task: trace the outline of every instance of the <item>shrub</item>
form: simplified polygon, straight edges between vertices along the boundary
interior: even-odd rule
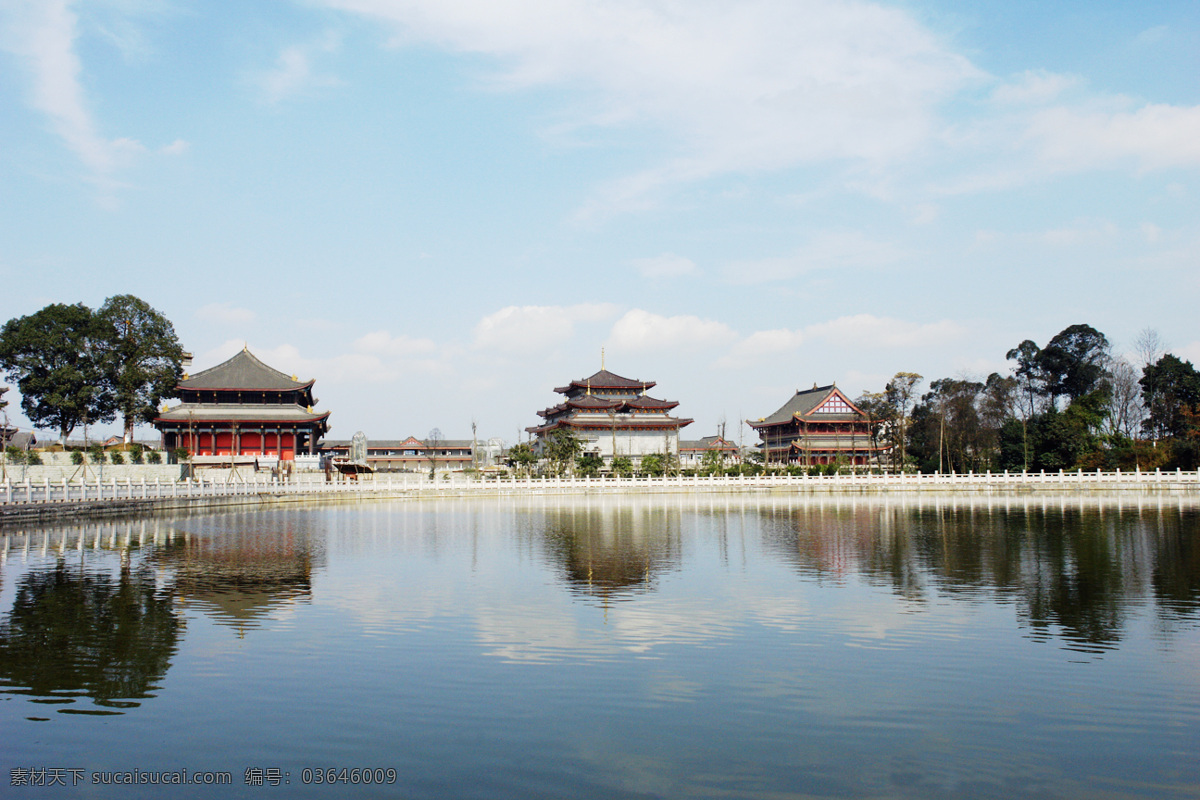
[[[76,465],[80,465],[84,464],[84,454],[80,451],[76,450],[71,452],[71,460],[72,464]]]
[[[139,465],[144,463],[144,449],[142,445],[135,443],[130,446],[130,463]]]
[[[113,451],[110,455],[110,459],[112,464],[116,465],[120,465],[125,463],[125,459],[121,452],[117,451]]]
[[[92,463],[99,464],[104,463],[105,457],[105,452],[101,444],[97,443],[89,446],[88,450]]]
[[[35,466],[43,464],[43,460],[39,452],[33,451],[29,451],[26,455],[26,463]]]
[[[5,453],[8,463],[17,465],[26,463],[26,456],[24,452],[15,446],[10,445],[5,448]]]
[[[190,454],[186,447],[177,447],[171,451],[173,458],[176,463],[180,463],[184,462],[189,458]]]
[[[151,464],[157,465],[162,463],[162,454],[156,450],[151,450],[146,455],[147,460]]]

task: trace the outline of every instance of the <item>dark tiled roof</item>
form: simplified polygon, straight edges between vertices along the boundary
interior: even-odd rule
[[[644,381],[628,379],[606,370],[602,370],[587,378],[574,381],[568,386],[556,388],[555,392],[567,394],[576,389],[623,389],[628,390],[632,389],[641,390],[656,386],[654,381]]]
[[[314,381],[298,381],[287,375],[268,366],[245,349],[233,357],[218,365],[191,376],[180,382],[179,388],[187,390],[297,390],[312,385]]]
[[[657,409],[667,409],[674,408],[680,404],[676,401],[668,401],[655,399],[648,396],[640,396],[626,401],[626,405],[633,408],[637,408],[648,409],[652,408]]]
[[[789,422],[796,414],[806,415],[814,409],[835,390],[835,386],[831,384],[823,387],[815,387],[811,390],[799,391],[781,407],[772,414],[761,420],[749,420],[749,424],[753,427]]]

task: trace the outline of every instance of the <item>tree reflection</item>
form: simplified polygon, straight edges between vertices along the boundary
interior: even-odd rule
[[[33,571],[21,578],[12,611],[0,623],[0,672],[8,693],[33,695],[45,702],[71,703],[74,696],[91,697],[97,705],[112,709],[138,706],[136,700],[150,696],[165,675],[176,650],[183,623],[173,610],[173,597],[157,589],[153,574],[148,569],[122,570],[119,577],[67,567],[61,559],[54,568]]]
[[[1025,622],[1041,636],[1055,635],[1083,649],[1110,649],[1122,639],[1130,596],[1151,595],[1158,601],[1159,613],[1173,617],[1195,616],[1200,608],[1200,522],[1196,513],[1156,509],[1148,519],[1136,511],[1072,504],[992,509],[968,504],[920,505],[868,503],[833,508],[807,505],[761,512],[771,520],[765,526],[767,543],[804,572],[822,579],[854,573],[873,583],[882,583],[913,602],[924,602],[933,588],[942,595],[964,597],[985,594],[1016,604]]]

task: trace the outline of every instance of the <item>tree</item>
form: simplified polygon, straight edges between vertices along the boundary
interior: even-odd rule
[[[897,426],[897,440],[899,444],[899,462],[898,466],[901,471],[905,468],[907,459],[907,434],[910,411],[916,403],[916,388],[923,379],[920,374],[908,372],[898,372],[885,388],[885,396],[888,403],[894,410],[894,416]]]
[[[652,453],[643,456],[640,461],[640,472],[645,475],[656,476],[662,476],[667,472],[667,467],[661,454]]]
[[[560,428],[552,433],[548,438],[543,448],[544,453],[554,467],[556,474],[561,475],[574,463],[576,458],[582,450],[583,442],[569,430]]]
[[[430,477],[432,480],[436,475],[436,471],[439,452],[443,445],[443,435],[439,428],[434,427],[429,433],[425,442],[425,446],[426,456],[429,463]]]
[[[1144,428],[1148,434],[1156,438],[1182,437],[1187,434],[1189,418],[1187,412],[1194,412],[1200,408],[1200,375],[1190,362],[1181,360],[1171,353],[1161,357],[1155,364],[1147,365],[1139,382],[1142,388],[1143,400],[1148,413]]]
[[[525,443],[518,443],[509,449],[506,458],[507,463],[517,472],[527,475],[531,472],[533,466],[538,460],[537,455],[529,444]]]
[[[152,421],[159,405],[164,398],[175,396],[174,390],[182,377],[182,364],[185,354],[170,321],[142,300],[132,295],[118,295],[107,299],[95,315],[105,329],[108,340],[105,356],[105,370],[111,384],[117,408],[123,416],[125,443],[132,442],[135,423]]]
[[[895,410],[888,400],[886,393],[878,393],[864,392],[855,400],[855,404],[867,415],[870,444],[873,453],[878,453],[883,442],[890,440],[892,430],[895,426],[894,416]]]
[[[106,375],[102,356],[108,339],[105,327],[88,307],[80,303],[74,305],[52,304],[31,315],[9,320],[0,331],[0,367],[6,370],[9,379],[16,382],[22,396],[21,408],[35,425],[57,429],[63,444],[73,429],[81,424],[112,421],[116,412],[116,399]]]
[[[1052,405],[1056,405],[1059,397],[1066,396],[1072,402],[1096,391],[1108,392],[1109,343],[1105,335],[1085,324],[1069,326],[1055,336],[1038,355],[1038,364]]]
[[[1111,388],[1106,411],[1107,433],[1114,442],[1127,442],[1133,439],[1145,415],[1138,372],[1134,366],[1124,359],[1115,359],[1109,367]]]
[[[632,460],[626,456],[618,456],[612,459],[611,469],[614,474],[623,477],[627,477],[633,474],[634,470]]]
[[[593,477],[598,474],[604,463],[602,457],[595,453],[583,453],[576,458],[575,465],[579,474],[586,477]]]

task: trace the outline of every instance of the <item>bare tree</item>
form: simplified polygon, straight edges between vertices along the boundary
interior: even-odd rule
[[[1139,370],[1123,358],[1112,359],[1109,365],[1111,392],[1106,411],[1106,433],[1131,440],[1140,428],[1146,413],[1142,397],[1142,388],[1139,382],[1140,376]]]
[[[1134,342],[1135,353],[1143,368],[1158,362],[1167,351],[1167,345],[1156,329],[1148,327],[1140,331]]]

